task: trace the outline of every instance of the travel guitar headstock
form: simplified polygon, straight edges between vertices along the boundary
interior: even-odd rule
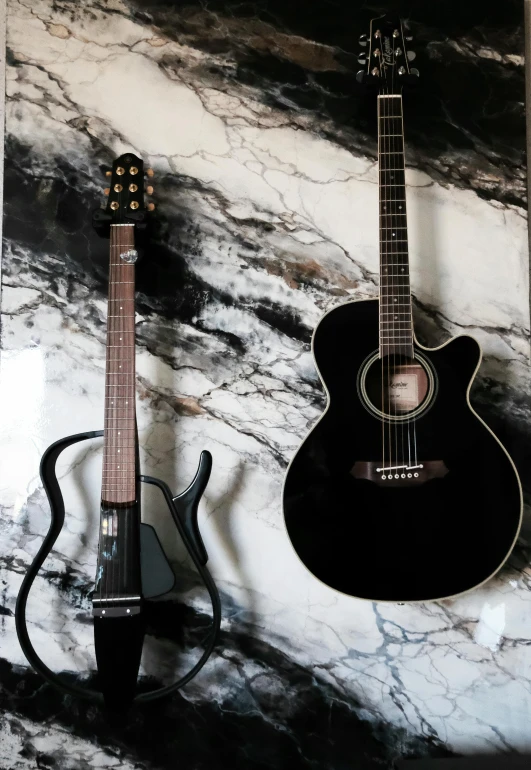
[[[115,160],[111,169],[104,172],[111,185],[103,191],[108,198],[105,208],[98,208],[93,215],[93,224],[98,234],[109,238],[110,226],[114,224],[130,224],[135,225],[135,230],[145,230],[147,225],[149,212],[154,210],[155,204],[151,202],[146,203],[145,196],[153,194],[153,187],[149,184],[145,185],[145,175],[150,179],[155,175],[152,169],[147,169],[144,173],[144,164],[140,158],[131,153],[125,153]]]
[[[400,19],[389,14],[372,20],[371,19],[369,33],[360,35],[359,42],[363,49],[359,54],[358,62],[365,67],[357,73],[356,78],[360,83],[372,86],[378,89],[379,93],[389,95],[401,93],[404,86],[415,83],[419,75],[418,69],[409,65],[416,57],[416,53],[411,49],[410,45],[413,38],[405,29]]]

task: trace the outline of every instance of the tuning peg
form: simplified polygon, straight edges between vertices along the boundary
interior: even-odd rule
[[[359,44],[362,46],[366,46],[368,42],[368,38],[367,34],[364,33],[359,36]]]
[[[364,70],[359,70],[356,74],[356,80],[359,84],[360,83],[362,82],[365,75],[366,74]]]
[[[106,177],[110,177],[112,176],[112,172],[111,170],[107,170],[106,172],[105,170],[105,175]]]
[[[146,188],[146,193],[149,195],[153,195],[154,187],[150,185],[149,184]]]
[[[155,204],[151,202],[147,204],[147,207],[148,211],[152,211],[155,210]]]
[[[419,70],[416,68],[411,68],[410,70],[410,74],[418,77],[420,74]]]
[[[409,61],[413,61],[416,57],[416,52],[412,50],[408,50],[407,53],[407,57]]]
[[[366,65],[367,60],[366,55],[365,53],[360,53],[357,60],[359,64],[363,66]]]
[[[104,192],[104,195],[108,196],[110,193],[110,188],[105,188],[103,192]]]
[[[154,171],[152,168],[148,168],[147,170],[146,168],[146,173],[148,177],[153,177],[154,175]]]

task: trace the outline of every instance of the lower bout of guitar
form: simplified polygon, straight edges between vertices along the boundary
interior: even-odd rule
[[[370,301],[343,305],[326,315],[314,335],[314,352],[319,371],[329,393],[329,408],[301,446],[288,471],[284,489],[284,515],[289,536],[301,561],[319,580],[344,593],[366,599],[404,602],[447,598],[472,589],[492,576],[506,560],[519,532],[522,504],[520,483],[512,461],[498,440],[473,412],[468,401],[468,387],[479,362],[479,347],[470,337],[457,338],[438,350],[415,350],[431,380],[426,377],[424,410],[412,403],[413,418],[404,418],[397,407],[380,418],[381,403],[367,404],[360,380],[378,349],[378,302]],[[399,385],[408,379],[401,375]]]

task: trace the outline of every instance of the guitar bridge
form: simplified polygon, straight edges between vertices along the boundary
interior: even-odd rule
[[[380,486],[386,486],[401,487],[419,485],[436,478],[442,478],[449,472],[443,460],[432,460],[430,461],[419,461],[413,464],[392,464],[379,461],[356,461],[350,472],[354,478],[370,481]]]

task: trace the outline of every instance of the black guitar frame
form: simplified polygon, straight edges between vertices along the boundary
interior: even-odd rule
[[[210,452],[202,451],[196,475],[188,488],[179,495],[173,496],[167,483],[151,476],[139,475],[138,482],[155,486],[162,492],[178,532],[209,594],[212,606],[212,630],[207,640],[204,652],[192,669],[175,683],[150,691],[137,694],[134,699],[135,704],[158,700],[172,694],[189,682],[204,667],[218,640],[221,621],[221,604],[218,590],[206,565],[208,556],[200,534],[197,518],[198,504],[210,477],[212,458]],[[27,599],[35,578],[54,545],[63,527],[65,518],[65,504],[55,470],[59,455],[68,447],[79,442],[102,437],[104,431],[91,431],[62,438],[48,447],[41,460],[40,475],[51,509],[51,520],[49,530],[23,580],[17,599],[15,611],[16,632],[22,649],[31,666],[47,681],[66,694],[103,704],[103,696],[101,692],[66,682],[49,668],[38,655],[29,637],[26,616]],[[175,576],[169,564],[153,526],[141,523],[141,567],[143,594],[145,601],[165,595],[175,585]]]

